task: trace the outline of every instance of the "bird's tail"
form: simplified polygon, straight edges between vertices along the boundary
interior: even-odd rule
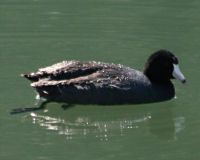
[[[26,78],[32,82],[35,82],[39,80],[39,78],[34,74],[22,74],[19,76]]]

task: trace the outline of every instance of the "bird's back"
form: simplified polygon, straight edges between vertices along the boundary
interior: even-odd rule
[[[156,84],[152,84],[146,76],[142,72],[120,65],[111,64],[98,62],[89,62],[69,61],[65,61],[54,65],[41,69],[37,72],[29,75],[23,75],[34,83],[30,84],[36,89],[40,96],[45,98],[50,101],[64,102],[76,104],[114,104],[137,103],[144,103],[160,101],[170,99],[172,95],[165,94],[168,90],[172,90],[173,85],[169,83],[168,87]]]

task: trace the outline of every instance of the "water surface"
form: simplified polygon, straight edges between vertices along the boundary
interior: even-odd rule
[[[199,149],[199,137],[200,133],[199,118],[200,89],[199,84],[199,44],[200,38],[199,1],[173,0],[164,1],[158,0],[153,1],[127,0],[31,0],[1,0],[0,5],[0,67],[1,79],[0,87],[1,91],[0,100],[0,159],[4,160],[17,159],[38,160],[71,159],[71,160],[84,159],[108,160],[113,159],[159,160],[196,159],[200,158]],[[176,98],[165,102],[140,105],[128,105],[110,106],[78,105],[65,109],[61,106],[64,104],[51,103],[43,110],[13,115],[10,115],[10,111],[15,108],[36,106],[35,93],[27,80],[20,78],[20,74],[35,71],[39,68],[64,60],[91,60],[120,63],[142,71],[146,59],[151,53],[161,48],[173,51],[179,59],[182,71],[186,77],[188,83],[184,85],[177,81],[173,80],[176,90]]]

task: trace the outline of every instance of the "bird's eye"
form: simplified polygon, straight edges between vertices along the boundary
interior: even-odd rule
[[[178,59],[175,57],[171,58],[173,59],[173,64],[178,64]]]

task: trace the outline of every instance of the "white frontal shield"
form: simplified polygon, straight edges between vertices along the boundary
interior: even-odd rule
[[[179,80],[183,83],[187,82],[186,81],[186,80],[184,76],[181,72],[178,64],[173,64],[174,69],[172,73],[173,77]]]

